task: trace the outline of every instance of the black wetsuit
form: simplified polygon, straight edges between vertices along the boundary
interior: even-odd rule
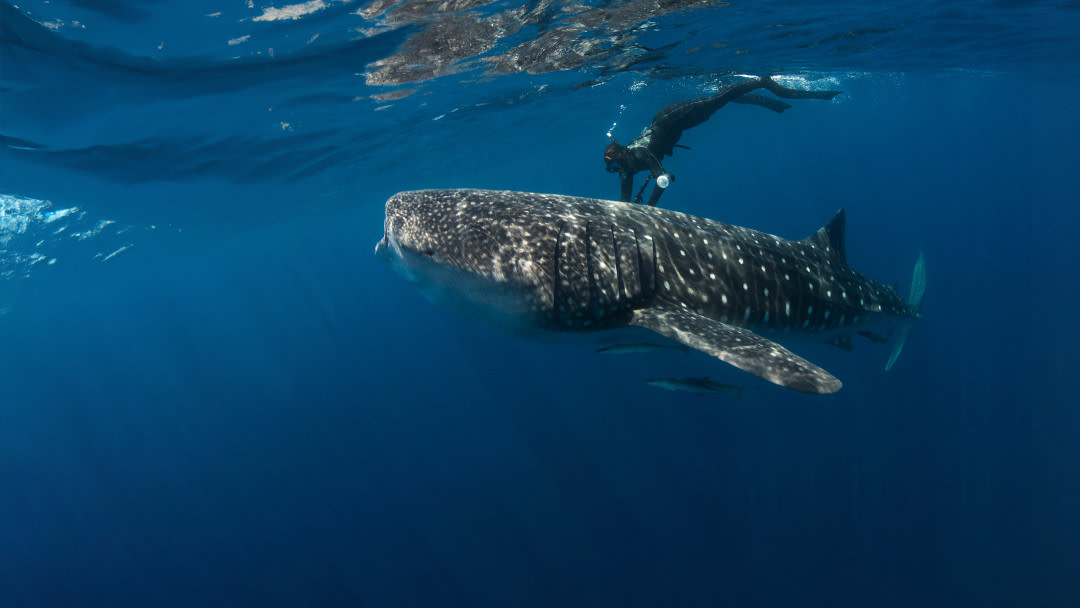
[[[791,106],[774,98],[748,94],[757,89],[764,88],[781,98],[794,99],[832,99],[841,91],[812,91],[792,89],[781,86],[767,76],[744,81],[728,87],[712,96],[673,103],[662,108],[654,117],[650,125],[625,148],[625,159],[619,172],[621,201],[629,202],[633,194],[633,174],[647,169],[650,173],[646,181],[666,173],[661,162],[662,156],[672,156],[674,149],[684,130],[699,125],[707,120],[719,109],[730,102],[760,105],[779,113]],[[654,207],[665,189],[656,186],[647,203]],[[640,191],[636,201],[641,202]]]

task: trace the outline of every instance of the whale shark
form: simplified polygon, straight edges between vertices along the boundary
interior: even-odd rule
[[[907,302],[893,288],[852,270],[845,256],[845,210],[807,238],[795,240],[662,208],[566,195],[471,189],[434,189],[400,192],[386,201],[383,238],[376,244],[376,253],[434,302],[470,314],[516,334],[533,338],[576,335],[632,329],[649,330],[781,386],[807,393],[824,394],[840,390],[841,380],[777,342],[791,338],[807,338],[851,350],[853,335],[898,337],[888,364],[892,367],[920,312],[925,289],[925,264],[920,253]]]

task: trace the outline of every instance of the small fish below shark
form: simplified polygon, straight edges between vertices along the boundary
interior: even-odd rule
[[[707,376],[702,378],[686,378],[680,379],[670,378],[643,380],[646,384],[667,390],[688,392],[700,397],[706,394],[720,394],[732,396],[736,399],[740,399],[743,392],[757,389],[759,387],[744,387],[712,381]]]
[[[849,268],[845,251],[845,214],[843,210],[818,231],[803,240],[788,240],[766,233],[656,207],[562,195],[468,189],[404,191],[386,201],[384,234],[375,252],[434,302],[468,313],[519,335],[536,338],[638,328],[648,330],[719,359],[780,386],[814,394],[833,393],[843,386],[838,378],[774,341],[801,337],[849,349],[853,334],[892,336],[893,350],[885,369],[894,365],[920,312],[926,285],[925,261],[920,253],[907,302],[895,290]]]
[[[644,342],[640,343],[617,344],[610,346],[601,348],[594,351],[596,354],[611,355],[642,354],[647,353],[667,351],[679,351],[688,354],[691,350],[688,346],[676,344],[660,344]]]

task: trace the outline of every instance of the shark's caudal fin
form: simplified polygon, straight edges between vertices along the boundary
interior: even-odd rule
[[[925,259],[923,253],[920,251],[914,270],[912,283],[909,295],[909,303],[917,309],[921,311],[922,306],[926,290],[926,276]]]
[[[924,254],[920,252],[915,265],[908,301],[917,311],[921,311],[926,289],[926,271]],[[891,355],[885,366],[885,370],[890,370],[898,358],[914,324],[914,322],[903,325],[900,329]]]
[[[646,328],[717,358],[778,385],[808,393],[822,394],[835,392],[841,388],[841,382],[823,369],[796,355],[782,346],[746,329],[726,324],[697,314],[687,309],[668,310],[649,308],[635,311],[629,324]]]

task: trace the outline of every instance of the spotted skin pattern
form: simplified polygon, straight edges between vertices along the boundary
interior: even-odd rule
[[[849,348],[851,333],[908,324],[920,314],[892,289],[849,268],[844,255],[844,211],[810,237],[795,241],[666,209],[564,195],[463,189],[410,191],[396,194],[386,202],[385,235],[376,248],[408,276],[425,276],[441,290],[458,291],[456,297],[532,328],[558,332],[585,332],[629,326],[646,328],[783,386],[810,393],[834,393],[842,384],[832,375],[766,337],[805,334]]]

